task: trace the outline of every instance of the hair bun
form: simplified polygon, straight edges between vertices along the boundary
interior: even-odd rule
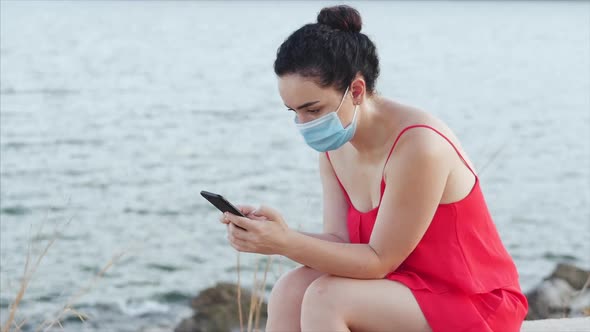
[[[360,14],[356,9],[346,5],[340,5],[338,6],[326,7],[321,10],[317,17],[317,23],[327,25],[338,30],[350,32],[361,32],[362,22]]]

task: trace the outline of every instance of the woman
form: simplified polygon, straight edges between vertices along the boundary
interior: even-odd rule
[[[378,95],[374,89],[379,70],[376,48],[367,36],[361,33],[361,18],[356,10],[347,6],[326,7],[319,13],[316,24],[308,24],[293,33],[279,48],[274,66],[282,99],[289,110],[295,112],[295,123],[307,143],[319,153],[319,164],[324,196],[324,234],[308,234],[289,229],[279,212],[267,207],[240,207],[247,218],[226,214],[220,220],[227,224],[231,245],[239,251],[283,255],[304,265],[282,276],[273,289],[269,301],[267,331],[518,331],[528,309],[528,304],[520,289],[515,265],[503,245],[487,209],[478,178],[454,134],[444,123],[429,114]]]

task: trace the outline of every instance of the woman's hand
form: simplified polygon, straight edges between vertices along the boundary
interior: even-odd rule
[[[236,205],[236,206],[241,213],[247,217],[251,219],[258,220],[266,220],[265,217],[259,216],[258,216],[252,213],[256,211],[254,207],[246,205]],[[219,221],[224,224],[226,224],[229,228],[229,221],[226,217],[225,214],[221,214]]]
[[[279,213],[270,207],[262,206],[258,209],[248,206],[239,206],[240,211],[247,217],[236,216],[230,213],[223,213],[220,221],[228,225],[228,238],[232,247],[239,251],[270,255],[275,254],[280,254],[285,251],[285,248],[288,242],[287,239],[290,230]]]

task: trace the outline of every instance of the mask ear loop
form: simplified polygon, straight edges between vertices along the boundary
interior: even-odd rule
[[[342,104],[343,104],[345,98],[348,92],[349,88],[349,85],[346,89],[346,90],[336,111],[335,113],[338,113]]]
[[[350,124],[345,127],[346,128],[352,125],[356,120],[357,114],[357,110],[358,106],[356,103],[354,109],[353,117]]]
[[[352,119],[350,124],[343,128],[346,128],[354,123],[356,119],[357,113],[358,104],[355,104],[353,116],[353,119]],[[336,112],[334,113],[338,113],[342,104],[343,104],[345,98],[349,90],[350,85],[346,88],[346,90]]]

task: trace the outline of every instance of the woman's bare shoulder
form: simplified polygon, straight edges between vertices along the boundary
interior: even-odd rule
[[[450,139],[454,142],[458,143],[457,137],[455,136],[454,132],[450,126],[442,119],[437,116],[430,111],[411,106],[405,105],[405,112],[406,116],[404,120],[404,126],[419,125],[426,125],[431,127],[437,130]]]

